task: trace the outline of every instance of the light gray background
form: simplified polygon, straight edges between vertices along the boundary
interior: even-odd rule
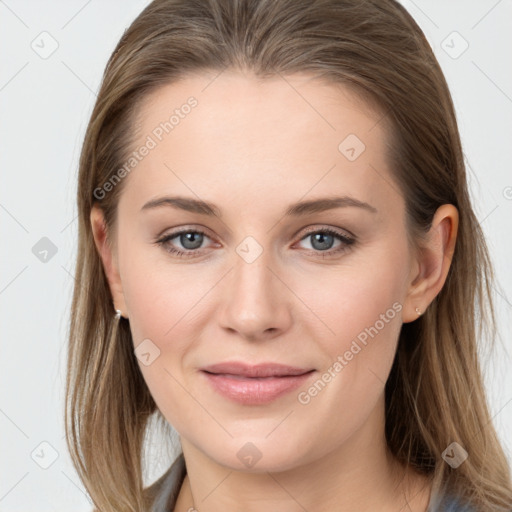
[[[63,436],[63,398],[67,328],[72,286],[77,231],[75,201],[76,173],[80,146],[106,61],[125,28],[147,4],[147,0],[90,0],[44,1],[0,0],[0,119],[1,163],[0,216],[2,235],[0,297],[2,335],[0,420],[1,446],[0,511],[88,511],[92,507],[70,462]],[[495,292],[501,339],[493,356],[483,358],[487,390],[495,425],[509,457],[512,461],[512,396],[511,351],[512,275],[510,262],[512,217],[512,59],[512,0],[402,1],[425,32],[441,64],[454,97],[476,210],[489,242],[496,269],[497,285]],[[149,457],[159,463],[147,473],[148,483],[164,471],[170,460],[156,439],[148,444]],[[50,239],[58,252],[45,255],[43,237]]]

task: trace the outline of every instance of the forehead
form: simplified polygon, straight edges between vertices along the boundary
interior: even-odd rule
[[[360,200],[369,201],[398,194],[387,165],[387,135],[379,113],[347,87],[320,80],[306,74],[278,75],[263,79],[233,71],[191,75],[164,86],[148,95],[139,106],[134,127],[134,151],[145,146],[151,147],[137,163],[129,177],[125,196],[141,204],[159,193],[180,191],[206,198],[213,193],[229,202],[233,198],[259,193],[276,201],[292,202],[305,194],[319,195],[335,190],[358,195]]]

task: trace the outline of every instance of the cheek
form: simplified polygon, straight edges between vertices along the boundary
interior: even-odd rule
[[[329,353],[333,349],[338,350],[376,323],[379,330],[383,330],[382,320],[386,327],[391,324],[401,325],[401,309],[405,294],[405,271],[406,263],[388,257],[388,261],[381,257],[374,260],[371,265],[353,264],[325,274],[325,279],[316,279],[316,285],[312,285],[314,280],[305,279],[311,286],[302,287],[303,293],[309,307],[317,314],[326,328],[325,340],[329,340]]]
[[[144,271],[142,266],[137,265],[136,259],[131,258],[123,288],[130,315],[130,327],[136,354],[150,352],[149,364],[144,364],[144,359],[138,356],[139,367],[150,392],[158,407],[164,414],[167,420],[179,431],[193,421],[194,402],[184,390],[183,365],[187,355],[194,346],[194,341],[200,338],[196,335],[202,330],[198,314],[205,308],[200,299],[205,297],[212,286],[211,281],[191,272],[185,272],[177,265],[167,265],[163,268],[155,267],[150,271]]]
[[[134,269],[133,275],[127,278],[128,284],[125,288],[125,297],[130,313],[130,322],[135,346],[143,339],[149,338],[154,340],[163,351],[172,341],[172,348],[174,352],[179,352],[183,343],[179,341],[184,339],[183,334],[192,323],[196,324],[197,312],[201,310],[201,298],[207,295],[212,286],[209,279],[204,280],[197,274],[190,275],[175,268],[162,272],[155,270],[151,272],[136,274]]]
[[[201,299],[206,296],[215,283],[216,273],[209,266],[193,265],[185,262],[181,263],[174,257],[168,256],[164,249],[138,241],[133,241],[127,236],[122,248],[125,258],[121,258],[120,265],[124,298],[130,315],[130,323],[135,347],[144,338],[154,339],[159,345],[165,345],[167,340],[182,339],[177,333],[190,323],[190,318],[194,316],[195,310],[201,308]]]
[[[345,275],[332,276],[328,289],[311,297],[311,306],[334,333],[315,335],[316,350],[322,351],[324,364],[316,381],[309,387],[301,389],[297,398],[300,413],[309,418],[317,418],[322,427],[324,443],[328,446],[346,439],[362,426],[380,399],[394,359],[399,334],[401,329],[402,289],[399,285],[401,276],[393,267],[374,266],[374,271],[359,272],[354,268]]]
[[[344,404],[344,409],[352,411],[354,429],[359,420],[369,412],[382,392],[394,359],[398,339],[402,323],[401,311],[406,289],[407,250],[405,246],[397,251],[383,247],[377,249],[364,261],[353,259],[355,263],[330,274],[323,287],[309,289],[308,304],[330,329],[324,335],[316,336],[316,345],[325,355],[323,371],[316,389],[305,389],[300,403],[311,404],[317,411],[324,410],[325,415],[336,404]],[[338,421],[348,422],[347,418],[342,415]],[[332,429],[341,427],[336,420]]]

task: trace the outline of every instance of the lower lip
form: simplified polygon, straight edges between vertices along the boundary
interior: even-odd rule
[[[301,375],[277,377],[259,378],[252,378],[222,374],[203,373],[215,390],[224,396],[239,403],[246,405],[259,405],[268,403],[276,399],[283,394],[288,393],[301,386],[314,372],[312,371]]]

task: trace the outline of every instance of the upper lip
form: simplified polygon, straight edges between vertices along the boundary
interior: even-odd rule
[[[200,369],[203,371],[216,374],[225,374],[242,376],[255,378],[260,377],[287,376],[294,376],[304,374],[314,370],[310,368],[302,368],[286,365],[274,363],[264,363],[256,365],[252,365],[241,362],[225,362],[207,366]]]

